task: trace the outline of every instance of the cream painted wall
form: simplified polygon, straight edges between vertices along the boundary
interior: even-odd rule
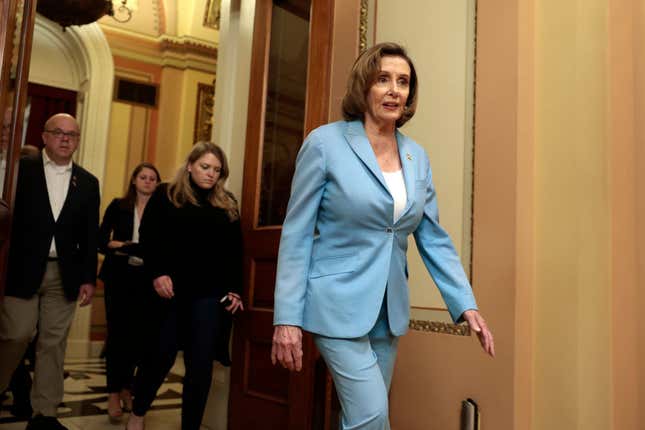
[[[472,152],[474,28],[474,0],[408,0],[404,9],[397,2],[379,1],[376,6],[374,28],[376,42],[393,41],[404,45],[414,62],[419,79],[419,101],[415,117],[401,130],[424,147],[429,155],[438,197],[441,223],[449,233],[467,271],[470,269]],[[414,244],[414,239],[410,238],[409,257],[411,306],[445,308],[443,301],[420,257]],[[450,320],[445,312],[442,319]],[[435,314],[432,319],[442,318]]]
[[[29,73],[29,82],[37,83],[75,91],[79,91],[81,80],[85,76],[79,76],[79,71],[83,69],[78,59],[73,56],[71,52],[65,47],[61,38],[52,37],[45,31],[40,31],[36,30],[33,36],[32,55]],[[39,17],[38,21],[43,23],[43,18]]]
[[[165,107],[159,111],[159,118],[157,138],[157,142],[155,150],[155,163],[163,179],[168,180],[174,173],[177,166],[177,148],[179,140],[179,129],[177,126],[178,121],[181,116],[181,91],[183,84],[183,71],[172,68],[164,68],[162,72],[159,97],[159,105]]]
[[[206,0],[195,0],[183,1],[177,3],[177,36],[184,36],[189,35],[193,37],[209,41],[209,42],[218,44],[219,40],[218,31],[208,27],[203,26],[203,20],[205,15],[206,5]]]
[[[145,156],[149,123],[149,113],[146,107],[131,105],[126,103],[114,101],[111,107],[111,120],[108,147],[108,152],[106,158],[106,169],[108,173],[105,178],[101,198],[101,214],[103,215],[107,207],[113,199],[122,197],[129,185],[129,179],[134,168],[143,161],[148,161]]]
[[[112,102],[111,113],[111,122],[108,145],[108,152],[106,158],[106,170],[107,174],[104,182],[101,203],[101,217],[105,212],[105,210],[113,198],[122,197],[125,190],[125,178],[128,173],[127,168],[129,138],[131,123],[132,105],[119,102]]]
[[[586,0],[583,8],[576,2],[565,3],[555,0],[547,0],[537,3],[536,28],[536,255],[535,338],[535,384],[534,429],[609,429],[611,424],[611,412],[610,319],[610,226],[607,111],[607,80],[608,2],[604,0]]]

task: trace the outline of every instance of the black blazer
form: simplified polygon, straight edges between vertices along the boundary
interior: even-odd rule
[[[105,282],[110,282],[114,281],[123,275],[127,275],[128,266],[127,261],[129,256],[134,256],[141,257],[141,247],[137,244],[127,245],[118,249],[119,253],[116,255],[115,250],[107,248],[109,241],[114,240],[125,242],[131,240],[134,227],[134,208],[126,207],[122,199],[117,198],[112,201],[106,210],[99,229],[99,239],[98,246],[99,252],[105,255],[98,277]]]
[[[10,244],[7,276],[6,295],[25,298],[32,297],[40,288],[46,267],[52,237],[55,237],[63,285],[66,296],[69,300],[76,300],[81,285],[87,283],[95,284],[97,265],[97,242],[100,195],[98,181],[93,175],[74,163],[67,195],[57,222],[53,217],[48,195],[42,156],[31,158],[23,158],[20,162]]]

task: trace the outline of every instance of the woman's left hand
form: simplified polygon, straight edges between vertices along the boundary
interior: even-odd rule
[[[238,294],[231,292],[229,292],[223,299],[222,297],[222,301],[224,301],[228,299],[230,303],[225,309],[233,314],[239,309],[243,311],[244,310],[243,303],[240,296]]]
[[[463,317],[467,322],[471,329],[475,331],[484,350],[488,354],[493,357],[495,356],[494,342],[492,333],[487,326],[484,319],[477,310],[471,310],[464,311]]]

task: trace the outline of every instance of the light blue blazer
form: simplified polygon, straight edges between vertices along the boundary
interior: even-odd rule
[[[439,289],[453,320],[457,321],[465,310],[477,308],[471,287],[449,236],[439,224],[436,195],[428,158],[424,150],[412,140],[397,131],[396,135],[407,193],[407,203],[398,220],[393,222],[394,203],[361,122],[340,121],[317,128],[308,135],[297,157],[290,198],[280,240],[275,292],[274,325],[297,325],[307,331],[330,337],[354,338],[366,335],[375,324],[386,292],[389,324],[392,334],[398,336],[406,333],[409,322],[409,301],[407,259],[408,235],[413,234],[424,263]]]

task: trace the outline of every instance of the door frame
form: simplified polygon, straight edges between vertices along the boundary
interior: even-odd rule
[[[288,429],[299,430],[311,428],[314,411],[314,391],[317,355],[310,335],[305,335],[303,341],[304,354],[302,372],[289,374],[286,399],[249,392],[248,379],[249,340],[252,335],[255,341],[270,346],[272,335],[272,308],[265,303],[256,307],[255,289],[256,261],[261,260],[271,263],[275,269],[281,230],[281,226],[257,227],[260,198],[262,156],[270,42],[272,0],[256,0],[255,11],[248,104],[241,219],[244,242],[244,295],[248,308],[238,319],[233,342],[233,365],[231,374],[229,416],[229,429],[239,429],[239,415],[249,411],[243,405],[246,394],[263,398],[269,402],[286,403],[288,410]],[[303,137],[315,128],[329,121],[329,107],[331,84],[332,50],[334,14],[334,0],[311,0],[306,93]]]

